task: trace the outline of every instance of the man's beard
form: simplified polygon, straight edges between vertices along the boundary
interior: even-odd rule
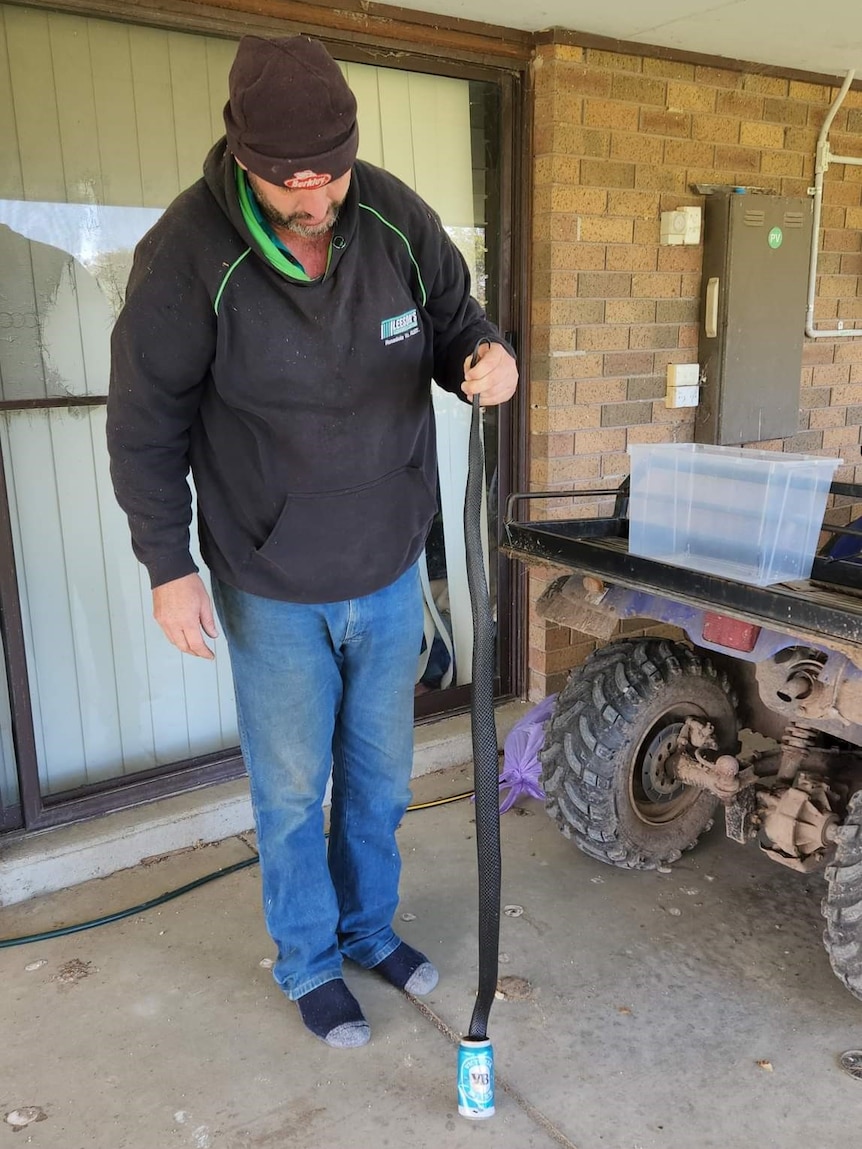
[[[249,178],[262,214],[269,224],[274,227],[288,230],[300,237],[309,239],[325,235],[334,227],[344,201],[333,202],[329,206],[326,217],[322,222],[309,226],[305,221],[309,218],[308,214],[299,212],[287,214],[281,212],[267,200],[265,191],[263,191],[257,178],[249,174]]]

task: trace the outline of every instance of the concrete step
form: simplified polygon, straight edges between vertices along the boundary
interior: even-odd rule
[[[212,843],[253,829],[253,819],[246,778],[203,788],[77,824],[3,839],[0,849],[0,906],[11,905],[137,865],[143,860],[181,850],[199,843]],[[472,761],[470,717],[464,714],[416,727],[413,778]],[[496,708],[499,745],[513,725],[531,707],[516,700]]]

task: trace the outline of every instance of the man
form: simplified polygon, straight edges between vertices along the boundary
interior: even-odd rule
[[[231,72],[225,134],[205,159],[204,177],[175,200],[137,248],[126,300],[113,334],[108,436],[116,496],[129,517],[134,551],[150,573],[156,619],[171,642],[185,653],[212,659],[203,635],[217,636],[210,600],[189,553],[189,467],[197,488],[200,543],[231,654],[241,740],[255,811],[266,923],[278,951],[273,973],[311,1032],[334,1047],[358,1046],[369,1040],[370,1028],[341,975],[344,956],[413,994],[428,993],[438,981],[435,966],[392,932],[401,866],[394,833],[409,800],[414,682],[423,626],[417,564],[435,509],[436,456],[429,380],[490,405],[509,400],[518,382],[514,358],[471,296],[465,265],[430,207],[393,176],[357,160],[356,102],[333,59],[320,44],[302,36],[271,40],[249,36],[241,40]],[[333,780],[329,846],[324,845],[322,799],[331,768]],[[471,352],[482,341],[479,362],[470,368]]]

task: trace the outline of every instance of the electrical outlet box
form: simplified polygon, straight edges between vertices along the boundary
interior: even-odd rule
[[[661,213],[661,226],[660,241],[662,245],[698,245],[700,242],[702,210],[699,206],[688,206],[671,211]]]
[[[699,364],[668,364],[667,369],[667,387],[670,389],[687,386],[698,386],[700,369]]]
[[[668,389],[666,397],[666,408],[697,407],[699,402],[700,388],[696,385],[685,385]]]

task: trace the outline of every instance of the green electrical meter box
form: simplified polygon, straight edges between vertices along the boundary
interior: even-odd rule
[[[798,431],[802,357],[813,213],[812,200],[751,193],[716,192],[706,198],[699,352],[701,391],[695,426],[695,441],[723,445],[737,445],[793,436]]]

